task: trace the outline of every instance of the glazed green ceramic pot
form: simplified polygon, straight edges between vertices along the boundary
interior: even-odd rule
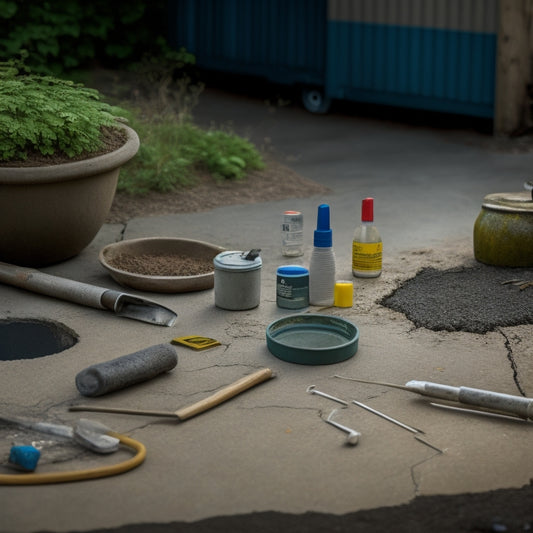
[[[525,191],[516,193],[497,193],[487,195],[484,199],[481,211],[475,222],[474,229],[474,253],[476,260],[486,264],[509,267],[533,267],[533,201],[531,192]]]

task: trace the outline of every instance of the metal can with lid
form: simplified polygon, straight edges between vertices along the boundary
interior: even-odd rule
[[[245,310],[257,307],[260,303],[262,259],[259,255],[260,250],[255,249],[248,251],[223,251],[214,258],[214,277],[215,305],[220,308],[228,310]]]
[[[485,196],[481,210],[474,224],[474,253],[476,260],[486,264],[511,267],[533,267],[533,196],[530,183],[525,183],[525,187],[530,191],[511,193],[496,193]]]

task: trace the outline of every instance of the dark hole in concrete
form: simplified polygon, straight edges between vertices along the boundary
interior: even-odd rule
[[[533,324],[533,286],[527,283],[533,281],[533,269],[496,267],[481,264],[475,267],[465,267],[441,271],[434,268],[424,268],[392,293],[384,298],[380,304],[403,313],[418,327],[424,327],[431,330],[462,331],[477,333],[484,333],[494,330],[498,327],[506,327],[524,324]]]
[[[78,335],[72,330],[63,324],[55,321],[30,319],[13,319],[9,320],[0,320],[0,360],[4,361],[24,359],[33,359],[61,352],[75,345],[78,340]]]

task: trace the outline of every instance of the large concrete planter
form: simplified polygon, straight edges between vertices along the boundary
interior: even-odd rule
[[[54,166],[30,167],[0,167],[0,261],[26,266],[37,267],[60,262],[76,255],[91,242],[104,223],[112,205],[121,166],[131,159],[139,149],[139,138],[133,129],[124,126],[127,133],[127,141],[123,146],[113,152],[88,159]]]

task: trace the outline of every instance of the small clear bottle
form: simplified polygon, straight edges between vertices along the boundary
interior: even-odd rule
[[[283,256],[292,257],[300,256],[304,254],[303,245],[303,216],[301,212],[297,211],[285,211],[283,215],[283,221],[281,227],[281,251]]]
[[[335,257],[332,245],[332,231],[330,228],[330,208],[328,204],[323,204],[318,207],[317,224],[317,228],[314,233],[314,246],[311,254],[309,272],[309,302],[311,305],[324,306],[332,306],[334,302],[334,292],[336,277],[336,272]]]
[[[373,207],[374,198],[365,198],[362,202],[361,221],[361,225],[357,227],[354,233],[352,248],[352,272],[355,277],[368,278],[379,277],[382,271],[382,239],[378,230],[374,224]]]

